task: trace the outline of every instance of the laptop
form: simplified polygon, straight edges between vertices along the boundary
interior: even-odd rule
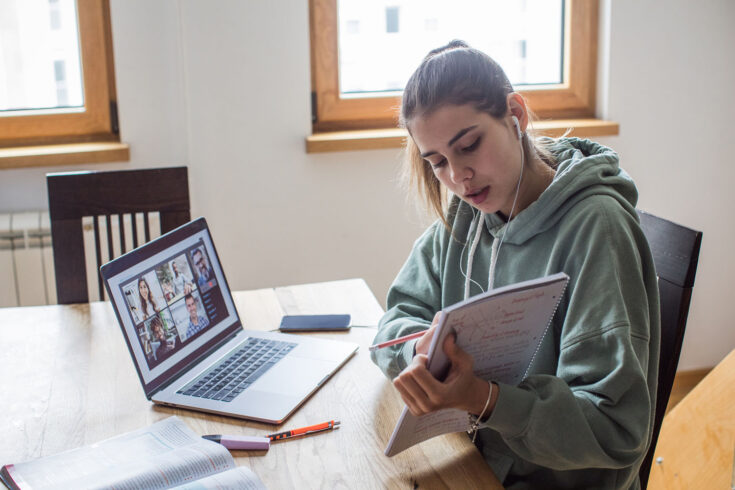
[[[281,423],[338,370],[357,350],[357,344],[273,332],[253,331],[243,329],[205,218],[198,218],[102,266],[101,273],[110,299],[147,398],[155,403],[277,424]]]

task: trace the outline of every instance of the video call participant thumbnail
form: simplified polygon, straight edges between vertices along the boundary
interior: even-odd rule
[[[198,310],[197,301],[192,294],[187,294],[185,297],[185,302],[187,310],[189,314],[189,321],[186,333],[186,338],[188,339],[209,325],[209,321],[206,315],[201,315]]]
[[[184,265],[182,267],[177,260],[171,261],[171,267],[173,278],[174,291],[176,295],[183,294],[187,294],[191,293],[193,286],[190,279],[188,271],[188,265],[186,265],[185,256],[181,256],[181,260]],[[187,267],[187,271],[181,270],[183,267]]]
[[[178,335],[171,335],[167,337],[160,317],[156,316],[151,319],[149,326],[151,333],[151,345],[156,362],[160,362],[177,350],[180,345]]]
[[[197,284],[201,292],[205,292],[206,291],[215,285],[215,280],[214,275],[209,265],[206,257],[200,248],[198,248],[192,253],[191,257],[197,274]]]
[[[148,282],[144,277],[139,277],[138,284],[139,300],[143,317],[146,318],[151,316],[159,310]]]

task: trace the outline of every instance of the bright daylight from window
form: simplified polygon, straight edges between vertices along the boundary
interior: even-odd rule
[[[79,44],[75,0],[0,0],[0,110],[9,115],[14,111],[22,111],[38,109],[77,108],[83,106],[83,94],[79,50]]]
[[[347,96],[373,92],[402,91],[408,78],[429,50],[445,44],[452,39],[461,39],[493,57],[504,68],[514,86],[562,83],[563,0],[379,0],[338,0],[339,32],[339,71],[341,93]]]

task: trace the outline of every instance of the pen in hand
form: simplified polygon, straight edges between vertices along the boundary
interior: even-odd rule
[[[391,340],[373,345],[369,347],[369,351],[375,351],[387,347],[395,345],[404,343],[410,340],[416,339],[422,337],[428,330],[420,331]]]

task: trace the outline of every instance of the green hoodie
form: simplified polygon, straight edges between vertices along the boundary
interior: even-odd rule
[[[498,215],[482,215],[483,229],[472,262],[470,296],[485,290],[492,275],[494,288],[563,271],[570,276],[570,283],[527,377],[519,386],[500,384],[497,404],[478,435],[479,447],[498,478],[509,488],[639,488],[638,469],[650,442],[655,403],[660,330],[657,279],[649,247],[640,227],[635,209],[638,193],[632,180],[619,166],[616,152],[587,140],[564,138],[553,142],[550,148],[558,163],[555,178],[541,196],[513,219],[509,228]],[[462,300],[470,245],[475,233],[478,211],[455,197],[450,218],[451,234],[437,221],[419,238],[388,293],[386,313],[381,321],[376,343],[428,328],[436,312]],[[416,341],[372,352],[372,360],[392,379],[412,361]],[[499,251],[492,247],[508,229]],[[496,254],[494,271],[489,272],[492,255]]]

